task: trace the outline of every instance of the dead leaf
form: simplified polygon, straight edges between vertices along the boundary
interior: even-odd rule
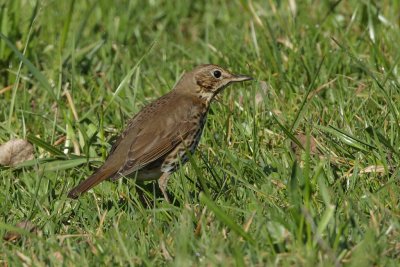
[[[32,144],[31,144],[25,140],[21,139],[12,139],[0,146],[0,165],[13,166],[28,160],[32,160],[34,157],[33,152],[34,152]]]
[[[317,143],[316,139],[312,136],[310,136],[310,154],[312,155],[319,154],[318,148],[317,147]],[[305,149],[307,145],[307,136],[301,133],[296,135],[295,136],[300,143],[303,147]],[[294,151],[296,155],[300,155],[301,151],[301,149],[295,142],[291,141],[291,147],[293,151]]]
[[[15,227],[18,228],[22,229],[31,233],[36,231],[37,229],[37,228],[34,224],[29,221],[22,221],[18,223],[17,223]],[[13,242],[17,242],[21,237],[21,233],[14,231],[10,231],[6,233],[3,238],[6,241]]]

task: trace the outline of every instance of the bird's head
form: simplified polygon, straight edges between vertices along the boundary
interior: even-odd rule
[[[204,98],[209,101],[217,94],[227,86],[232,83],[237,82],[247,81],[252,79],[251,77],[243,75],[235,75],[217,65],[207,64],[209,65],[200,65],[190,72],[186,73],[182,78],[182,83],[178,84],[181,89],[186,91],[189,89],[192,91],[189,93],[196,93],[199,97]]]

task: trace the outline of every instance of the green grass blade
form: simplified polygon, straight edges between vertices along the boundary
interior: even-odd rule
[[[303,100],[298,111],[294,120],[291,127],[291,132],[293,132],[297,127],[303,114],[304,114],[306,105],[309,100],[308,97],[313,89],[316,81],[319,76],[319,75],[325,59],[325,57],[323,57],[313,78],[312,81],[309,86],[306,93],[303,98]]]
[[[210,199],[203,193],[202,194],[201,192],[199,197],[201,202],[205,204],[215,215],[219,220],[240,236],[253,245],[257,244],[256,243],[254,239],[246,232],[243,229],[243,228],[236,223],[233,218],[230,217],[221,209]]]
[[[40,165],[40,169],[44,171],[57,171],[70,169],[86,163],[87,163],[87,159],[85,158],[75,158],[73,159],[61,160],[57,160],[45,163]]]
[[[296,137],[292,134],[290,130],[289,130],[278,120],[274,114],[272,114],[272,117],[276,123],[277,123],[279,127],[287,136],[291,140],[297,144],[298,146],[299,147],[304,150],[305,149],[304,147]]]
[[[117,88],[113,94],[111,99],[104,110],[104,114],[110,106],[114,101],[114,99],[118,96],[120,92],[129,81],[134,72],[135,72],[143,60],[148,56],[155,44],[155,40],[149,47],[147,51],[142,55],[136,63],[131,69],[128,73],[123,79],[120,83]]]
[[[28,133],[27,138],[29,142],[42,148],[48,152],[56,156],[63,156],[64,158],[65,154],[64,153],[55,147],[39,138],[31,134],[29,134]]]
[[[18,50],[7,37],[0,32],[0,37],[14,53],[24,64],[32,74],[48,92],[54,100],[57,100],[52,87],[44,75],[32,64],[30,60],[29,60],[21,53]]]
[[[376,147],[357,138],[335,127],[331,126],[328,127],[317,125],[314,127],[324,132],[329,133],[336,137],[344,143],[350,146],[366,153],[370,152],[369,151],[369,150],[364,147],[368,147],[370,149],[376,149]]]
[[[325,230],[334,215],[335,207],[334,205],[328,205],[325,210],[318,225],[317,230],[317,236],[320,236]]]
[[[391,98],[386,90],[384,86],[373,73],[363,62],[359,59],[344,45],[339,42],[334,38],[331,39],[346,53],[352,58],[352,60],[356,62],[358,66],[362,69],[373,79],[384,96],[388,105],[395,122],[394,125],[400,133],[400,125],[398,117],[398,112]]]
[[[379,131],[379,129],[374,129],[374,128],[370,126],[366,128],[366,132],[372,137],[374,137],[376,136],[380,143],[381,143],[398,156],[400,156],[398,149],[397,149],[391,145],[390,141],[382,134]]]

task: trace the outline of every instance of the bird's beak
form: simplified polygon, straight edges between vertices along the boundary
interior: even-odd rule
[[[233,75],[230,80],[232,81],[230,82],[239,82],[251,80],[253,79],[252,77],[243,75]]]

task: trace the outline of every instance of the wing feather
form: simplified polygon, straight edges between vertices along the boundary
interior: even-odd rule
[[[188,122],[184,122],[177,126],[181,130],[169,134],[165,136],[157,137],[151,136],[155,139],[145,148],[146,152],[143,153],[142,146],[137,146],[133,143],[129,152],[127,159],[125,163],[118,172],[122,175],[128,175],[161,158],[168,154],[178,145],[185,140],[186,137],[192,132],[194,127],[193,123]],[[141,138],[139,137],[137,141],[139,143]]]

